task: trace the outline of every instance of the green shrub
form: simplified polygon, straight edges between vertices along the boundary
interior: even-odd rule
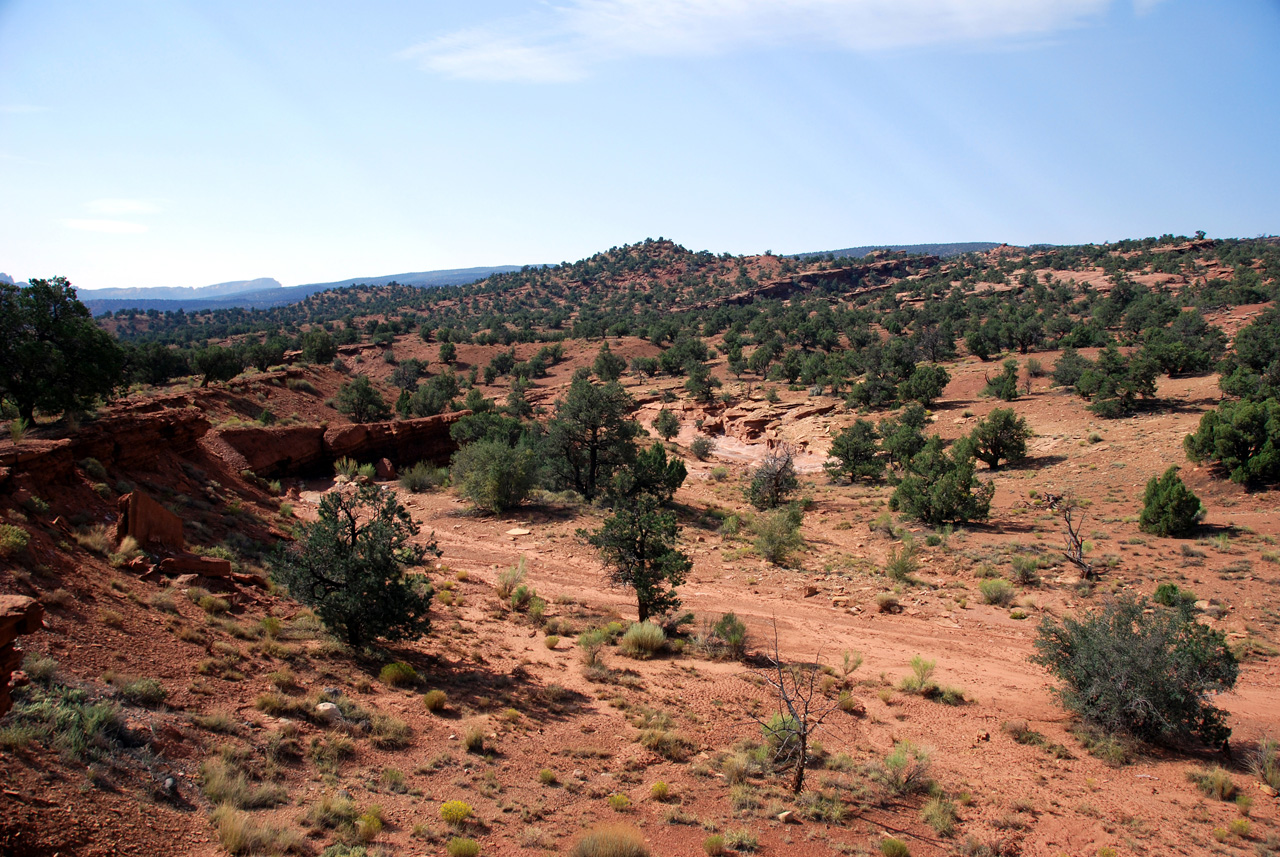
[[[0,524],[0,558],[8,559],[12,556],[25,550],[29,542],[29,535],[24,529],[10,524]]]
[[[616,811],[621,812],[631,809],[631,801],[627,795],[619,793],[609,795],[607,799],[609,806]]]
[[[352,480],[356,475],[360,465],[354,460],[348,457],[340,457],[334,463],[335,474]]]
[[[758,840],[755,834],[748,828],[743,827],[726,830],[725,835],[726,845],[739,852],[753,852],[759,848]]]
[[[379,673],[379,679],[382,683],[392,687],[415,684],[419,681],[419,677],[415,668],[409,664],[402,662],[393,662],[383,666]]]
[[[458,491],[478,508],[498,515],[522,503],[533,486],[537,465],[533,450],[522,447],[513,448],[501,440],[479,440],[464,446],[454,456],[451,472],[451,481]]]
[[[803,547],[804,542],[799,530],[802,518],[802,512],[796,504],[785,508],[757,516],[753,527],[756,534],[754,546],[760,555],[773,565],[783,565],[792,553]]]
[[[544,768],[539,771],[538,779],[541,784],[548,786],[555,786],[558,782],[558,776],[554,771],[548,768]]]
[[[117,705],[108,701],[95,701],[86,691],[51,682],[47,685],[35,684],[13,691],[13,709],[6,715],[3,742],[20,744],[35,740],[44,741],[68,760],[84,763],[105,758],[119,747],[124,733],[124,725]]]
[[[722,615],[711,628],[711,645],[722,647],[727,655],[734,659],[741,659],[745,653],[748,640],[748,632],[746,624],[731,611]]]
[[[1224,402],[1221,406],[1204,414],[1195,433],[1184,438],[1184,449],[1192,462],[1212,462],[1234,482],[1255,484],[1280,481],[1280,399],[1268,398],[1263,401]]]
[[[670,798],[670,787],[665,781],[657,781],[650,787],[650,798],[656,801],[665,802]]]
[[[480,852],[480,846],[477,841],[469,838],[453,837],[446,843],[446,851],[449,857],[477,857]]]
[[[661,626],[650,622],[638,622],[631,625],[620,640],[619,647],[623,654],[633,658],[648,659],[660,653],[666,645],[666,635]]]
[[[883,857],[910,857],[910,850],[906,843],[898,839],[892,837],[888,837],[880,841],[880,850]]]
[[[202,790],[209,801],[215,805],[226,804],[238,809],[255,809],[273,807],[288,801],[288,791],[282,786],[274,783],[260,784],[252,782],[246,773],[224,759],[215,757],[205,761],[201,767]]]
[[[911,574],[918,570],[919,564],[917,557],[917,549],[914,543],[908,542],[900,548],[895,546],[891,550],[885,569],[886,575],[895,581],[904,582],[909,581]]]
[[[719,834],[713,834],[705,839],[703,843],[703,851],[710,857],[717,857],[724,854],[726,849],[725,840],[723,836]]]
[[[1025,458],[1027,451],[1026,442],[1033,434],[1025,419],[1019,416],[1011,409],[995,408],[986,419],[979,422],[971,434],[975,456],[986,463],[993,470],[998,468],[1000,461],[1016,462]]]
[[[936,661],[928,660],[919,655],[914,655],[910,662],[910,666],[912,670],[912,675],[903,679],[900,688],[903,692],[915,694],[926,694],[937,685],[932,681],[932,675],[936,668]]]
[[[210,815],[222,848],[232,855],[283,854],[308,854],[310,850],[301,836],[295,830],[274,827],[259,821],[249,814],[238,810],[228,804],[221,804]]]
[[[440,486],[448,480],[448,469],[434,466],[427,462],[421,461],[400,473],[399,483],[402,488],[412,493],[421,493]]]
[[[168,696],[168,692],[159,681],[153,678],[144,678],[125,682],[119,688],[123,698],[136,705],[147,706],[161,705]]]
[[[890,500],[890,508],[933,526],[987,519],[994,490],[993,484],[975,478],[975,458],[972,442],[964,438],[956,442],[950,454],[945,450],[942,439],[936,435],[927,441],[923,449],[913,457]]]
[[[891,752],[873,770],[873,777],[881,783],[891,794],[898,796],[926,792],[934,785],[930,774],[931,760],[927,752],[908,741],[898,741]]]
[[[991,578],[979,582],[979,590],[985,603],[1000,606],[1008,605],[1013,599],[1015,591],[1008,581],[1001,578]]]
[[[485,737],[482,729],[473,726],[468,728],[464,734],[463,741],[464,749],[469,753],[481,755],[485,752]]]
[[[508,600],[517,586],[523,583],[527,575],[527,566],[525,557],[521,556],[517,564],[499,573],[495,586],[496,593],[502,600]]]
[[[714,441],[710,438],[703,435],[698,435],[692,441],[690,445],[690,452],[700,461],[705,461],[710,457],[715,447]]]
[[[1047,617],[1039,628],[1033,661],[1044,666],[1064,684],[1055,691],[1063,705],[1106,733],[1127,733],[1144,740],[1168,743],[1197,738],[1213,746],[1221,743],[1230,735],[1225,713],[1208,702],[1211,697],[1234,687],[1238,674],[1237,661],[1227,646],[1224,633],[1187,620],[1181,613],[1122,595],[1102,608],[1076,619],[1068,617],[1059,625]]]
[[[1205,515],[1205,510],[1198,497],[1187,488],[1178,475],[1178,467],[1172,466],[1160,477],[1153,477],[1148,481],[1144,496],[1144,507],[1139,518],[1140,530],[1160,536],[1175,536],[1188,534]]]
[[[957,815],[955,805],[952,801],[939,797],[931,797],[921,809],[921,819],[932,827],[939,835],[948,837],[954,834]]]
[[[1158,585],[1153,596],[1155,603],[1176,609],[1185,614],[1190,614],[1194,607],[1197,597],[1194,592],[1182,589],[1172,582],[1166,582]]]
[[[640,830],[630,825],[613,825],[605,824],[596,827],[581,836],[569,851],[569,857],[649,857],[650,852],[644,841],[644,837]]]

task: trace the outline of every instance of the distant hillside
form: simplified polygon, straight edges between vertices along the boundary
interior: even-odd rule
[[[195,289],[174,288],[81,290],[78,295],[94,315],[124,309],[170,311],[187,311],[241,308],[258,309],[289,305],[319,292],[360,284],[383,285],[393,282],[423,288],[467,284],[495,274],[521,270],[519,266],[496,266],[416,272],[372,277],[358,277],[340,281],[283,287],[273,279],[267,278],[245,282],[275,285],[218,296],[206,291],[236,284],[223,284]],[[104,292],[124,292],[129,294],[117,296],[103,296]],[[156,294],[175,292],[182,294]]]
[[[870,245],[825,251],[819,251],[791,254],[791,258],[796,258],[804,260],[830,255],[836,257],[861,258],[877,250],[905,251],[912,254],[937,256],[941,258],[949,258],[972,252],[983,252],[999,247],[1000,243],[986,242],[952,243],[903,245]]]
[[[77,290],[82,300],[109,300],[113,299],[128,300],[181,300],[223,297],[250,292],[258,292],[283,289],[283,285],[273,278],[258,278],[249,280],[226,282],[203,287],[146,287],[87,289]]]

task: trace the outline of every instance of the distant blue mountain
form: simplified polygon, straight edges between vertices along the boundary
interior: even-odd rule
[[[818,251],[790,254],[794,258],[804,260],[831,255],[837,258],[862,258],[874,251],[881,250],[905,251],[912,254],[933,255],[943,259],[973,252],[985,252],[1002,245],[998,243],[986,242],[963,242],[956,243],[921,244],[909,245],[870,245],[825,251]]]
[[[357,277],[339,281],[284,287],[272,278],[265,278],[191,289],[176,288],[79,290],[78,296],[94,315],[124,309],[170,311],[190,311],[237,308],[260,309],[292,304],[318,292],[356,285],[382,286],[394,282],[404,285],[426,288],[472,283],[494,274],[520,270],[519,265],[439,270],[370,277]],[[251,288],[230,293],[207,291],[255,283]]]

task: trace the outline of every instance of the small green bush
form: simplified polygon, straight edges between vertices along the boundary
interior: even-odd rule
[[[447,702],[447,696],[444,691],[437,689],[433,689],[424,694],[423,700],[425,708],[430,712],[437,713],[443,710]]]
[[[664,649],[666,642],[666,635],[662,627],[651,622],[639,622],[631,625],[621,638],[619,647],[623,654],[633,658],[642,659],[649,659],[660,653]]]
[[[703,843],[703,851],[710,857],[717,857],[725,853],[726,848],[724,836],[717,834],[713,834],[705,839]]]
[[[29,535],[24,529],[10,524],[0,524],[0,558],[8,559],[12,556],[25,550],[29,542]]]
[[[485,751],[485,737],[482,729],[478,727],[471,727],[466,730],[463,739],[463,745],[466,751],[473,754],[482,755]]]
[[[416,669],[409,664],[402,662],[393,662],[383,666],[379,673],[379,680],[384,684],[391,687],[396,687],[415,684],[420,680]]]
[[[477,841],[469,838],[453,837],[446,843],[446,851],[449,857],[477,857],[480,852],[480,846]]]
[[[927,752],[908,741],[900,741],[895,743],[893,751],[885,757],[882,763],[875,768],[873,775],[892,794],[898,796],[928,791],[934,783],[929,773],[931,766],[931,760]]]
[[[902,841],[892,837],[888,837],[880,841],[880,850],[883,857],[910,857],[910,848]]]
[[[610,795],[607,799],[609,806],[616,811],[620,812],[627,811],[631,808],[631,803],[630,799],[626,794],[616,793]]]
[[[1273,789],[1280,790],[1280,741],[1265,736],[1259,743],[1257,749],[1251,756],[1249,765],[1251,773],[1264,783]]]
[[[804,542],[799,530],[802,517],[802,513],[798,506],[793,505],[787,508],[778,509],[770,513],[757,516],[754,525],[756,536],[753,544],[758,553],[772,565],[784,565],[792,553],[803,547]]]
[[[1201,771],[1188,771],[1187,776],[1189,781],[1193,782],[1203,794],[1221,801],[1231,801],[1235,799],[1238,790],[1229,772],[1219,766]]]
[[[126,682],[120,686],[121,695],[129,702],[142,706],[153,706],[160,705],[168,697],[168,692],[159,681],[153,678],[144,678]]]
[[[690,445],[690,452],[700,461],[705,461],[710,457],[715,447],[714,441],[706,436],[698,435],[692,441]]]
[[[427,462],[421,461],[401,472],[398,480],[401,487],[412,493],[421,493],[443,485],[448,479],[448,469],[434,466]]]
[[[939,835],[948,837],[954,834],[957,815],[955,805],[952,801],[939,797],[931,797],[921,809],[921,819],[932,827]]]
[[[497,596],[504,600],[510,599],[516,588],[523,583],[527,575],[527,565],[525,557],[521,556],[517,564],[506,569],[499,573],[495,586]]]
[[[1147,484],[1144,496],[1144,507],[1139,518],[1139,526],[1142,531],[1161,536],[1176,536],[1188,534],[1205,515],[1205,510],[1198,497],[1187,488],[1178,475],[1178,467],[1172,466],[1161,477],[1152,477]]]
[[[726,655],[734,659],[740,659],[744,656],[748,641],[748,632],[746,624],[731,611],[722,615],[712,627],[710,643],[714,646],[723,647]]]
[[[1008,581],[1000,578],[993,578],[980,581],[979,588],[982,597],[985,603],[1004,607],[1014,599],[1015,591]]]

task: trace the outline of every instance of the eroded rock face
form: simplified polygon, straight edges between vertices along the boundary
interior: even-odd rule
[[[23,651],[14,643],[18,636],[32,634],[41,627],[43,616],[43,607],[34,599],[26,596],[0,596],[0,717],[8,712],[12,705],[11,696],[11,676],[21,666]]]
[[[248,469],[263,477],[293,474],[342,457],[349,457],[365,463],[385,459],[388,466],[408,466],[423,460],[444,465],[457,447],[449,432],[453,423],[470,412],[463,411],[415,419],[351,425],[334,426],[326,430],[320,427],[240,427],[214,431],[201,441],[206,450],[220,457],[235,471]]]
[[[119,498],[118,503],[120,514],[117,521],[116,538],[118,544],[126,536],[132,536],[142,547],[159,544],[177,551],[184,551],[183,523],[182,519],[142,492],[136,490]]]

